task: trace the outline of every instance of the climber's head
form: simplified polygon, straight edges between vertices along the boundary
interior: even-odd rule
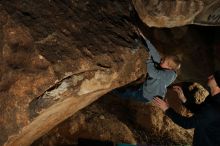
[[[166,56],[161,60],[160,65],[162,68],[168,69],[176,71],[180,69],[181,65],[181,61],[178,56],[174,55],[169,55],[171,56]]]

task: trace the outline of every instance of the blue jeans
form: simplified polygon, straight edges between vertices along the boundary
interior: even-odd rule
[[[112,91],[115,95],[116,94],[124,99],[133,100],[143,102],[149,102],[149,99],[148,101],[145,97],[144,99],[143,92],[143,87],[142,87],[143,85],[142,84],[136,87],[130,86],[126,88],[122,89],[116,89]]]

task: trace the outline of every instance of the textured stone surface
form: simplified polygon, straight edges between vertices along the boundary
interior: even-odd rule
[[[0,29],[1,45],[0,49],[1,53],[0,89],[1,95],[0,118],[0,145],[30,145],[33,141],[76,112],[94,101],[102,95],[115,88],[123,85],[135,80],[145,73],[146,69],[144,65],[144,59],[148,56],[144,49],[139,49],[133,50],[133,45],[135,34],[133,24],[129,22],[129,3],[125,1],[114,3],[107,1],[103,2],[97,1],[20,1],[1,1],[0,6]]]
[[[206,25],[214,25],[219,26],[220,24],[220,1],[216,0],[204,0],[204,6],[205,6],[201,13],[198,14],[200,15],[197,15],[193,23],[195,24]]]
[[[130,129],[121,121],[115,117],[116,116],[107,112],[106,111],[106,107],[102,108],[99,104],[96,103],[90,106],[89,106],[82,111],[79,112],[67,120],[58,125],[44,136],[32,144],[32,146],[44,145],[47,146],[74,144],[77,144],[78,138],[91,139],[103,141],[110,141],[118,143],[118,142],[131,143],[136,143],[135,137],[134,136]]]
[[[189,1],[180,0],[133,0],[133,3],[136,10],[139,16],[144,23],[151,27],[153,26],[156,27],[170,27],[181,26],[192,23],[195,17],[196,16],[201,12],[204,7],[204,4],[202,0],[187,0]]]
[[[136,10],[139,16],[143,22],[147,25],[151,27],[172,27],[181,26],[189,24],[210,25],[215,25],[219,26],[220,24],[220,8],[219,10],[220,2],[217,0],[133,0],[133,3]]]

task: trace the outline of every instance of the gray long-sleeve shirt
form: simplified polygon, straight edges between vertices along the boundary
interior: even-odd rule
[[[158,96],[165,97],[165,95],[167,91],[167,87],[175,80],[177,76],[175,72],[176,71],[165,69],[159,69],[155,67],[155,63],[160,63],[161,58],[155,47],[151,44],[149,40],[145,39],[146,42],[149,50],[150,59],[148,61],[147,59],[146,65],[147,63],[148,76],[146,80],[143,85],[143,95],[146,99],[151,100],[154,98],[152,97]]]

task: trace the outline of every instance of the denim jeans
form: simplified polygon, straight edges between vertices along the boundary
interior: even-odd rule
[[[133,100],[141,102],[149,102],[149,99],[148,101],[145,97],[144,99],[143,92],[143,88],[142,86],[144,85],[140,85],[136,87],[130,86],[126,88],[122,89],[116,89],[112,91],[115,94],[119,96],[124,99]]]

